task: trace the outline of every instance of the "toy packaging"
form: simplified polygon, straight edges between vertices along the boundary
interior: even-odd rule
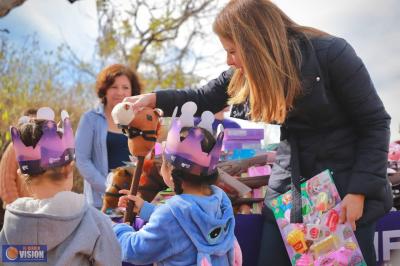
[[[290,224],[290,211],[292,206],[291,199],[291,190],[272,200],[268,204],[274,214],[292,264],[298,266],[343,266],[347,265],[356,266],[362,266],[366,265],[354,234],[349,224],[339,224],[340,210],[341,200],[330,173],[328,169],[301,184],[303,224]]]
[[[256,149],[260,150],[262,148],[260,140],[224,140],[222,149],[225,151],[229,151],[237,149]]]
[[[257,155],[258,153],[263,152],[262,149],[261,141],[264,135],[264,129],[253,128],[249,129],[241,128],[229,128],[224,130],[224,135],[221,158],[223,160],[237,160],[248,159]]]
[[[224,134],[224,139],[227,140],[260,140],[264,138],[264,129],[252,128],[251,129],[247,128],[228,128],[224,130],[225,136]]]

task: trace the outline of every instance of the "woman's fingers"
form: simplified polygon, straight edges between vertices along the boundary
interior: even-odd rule
[[[140,96],[131,96],[129,97],[125,97],[123,100],[123,102],[129,102],[133,103],[137,102],[140,98]]]
[[[346,219],[348,223],[350,223],[351,226],[353,231],[357,230],[356,229],[356,223],[355,225],[356,219],[355,214],[353,209],[350,206],[348,209],[347,207],[346,214]]]
[[[123,102],[129,102],[133,103],[132,109],[135,111],[139,110],[141,108],[146,107],[155,108],[156,98],[156,94],[154,93],[149,93],[145,94],[134,96],[124,98]]]
[[[349,194],[344,197],[344,198],[341,204],[340,223],[343,223],[348,222],[352,227],[353,231],[357,230],[356,229],[356,221],[361,218],[363,211],[364,205],[364,201],[365,197],[363,195],[353,194]]]
[[[345,205],[346,204],[342,204],[341,209],[339,223],[343,224],[344,223],[346,222],[347,209]]]

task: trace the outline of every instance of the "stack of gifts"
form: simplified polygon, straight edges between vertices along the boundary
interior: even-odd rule
[[[328,170],[327,170],[301,184],[302,209],[303,219],[303,223],[299,224],[290,223],[290,213],[292,205],[291,191],[279,196],[268,203],[273,212],[276,219],[289,256],[293,265],[300,266],[343,265],[355,265],[362,266],[366,265],[354,234],[349,224],[340,224],[339,221],[341,200]]]
[[[222,156],[224,160],[232,160],[245,159],[250,158],[254,156],[262,150],[261,141],[264,137],[264,129],[260,129],[252,128],[254,129],[234,128],[224,129],[224,137],[222,150],[224,151]]]
[[[223,150],[220,164],[218,165],[219,169],[224,171],[219,184],[228,194],[231,197],[236,213],[245,214],[260,214],[263,206],[263,201],[265,194],[269,176],[271,172],[270,164],[272,164],[275,158],[275,152],[265,150],[262,145],[262,140],[264,137],[264,129],[254,128],[236,128],[234,129],[225,129],[224,133]],[[247,190],[240,186],[235,186],[235,182],[229,180],[235,180],[244,184],[247,188]]]
[[[271,166],[275,159],[275,151],[267,150],[262,146],[262,140],[264,137],[264,128],[229,128],[224,130],[223,151],[221,154],[220,161],[217,166],[219,170],[219,178],[217,185],[223,189],[231,199],[236,213],[245,214],[261,214],[264,199],[269,176],[271,172]],[[174,195],[173,190],[166,190],[159,193],[152,202],[156,204],[163,204],[165,200]],[[162,149],[156,145],[156,155],[160,155]]]

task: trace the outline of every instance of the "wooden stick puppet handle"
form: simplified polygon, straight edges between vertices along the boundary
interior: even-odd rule
[[[144,156],[138,156],[137,167],[136,167],[134,176],[131,183],[130,191],[130,195],[136,195],[138,190],[140,179],[142,173],[144,161]],[[128,223],[131,225],[134,223],[136,215],[133,211],[134,206],[134,202],[130,200],[129,199],[128,203],[124,217],[124,223]]]

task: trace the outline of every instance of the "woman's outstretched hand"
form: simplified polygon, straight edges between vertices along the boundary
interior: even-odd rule
[[[138,213],[139,213],[144,203],[144,201],[141,197],[132,195],[129,195],[130,191],[128,190],[120,190],[119,193],[125,195],[120,197],[118,203],[118,207],[121,207],[126,208],[128,204],[129,199],[130,200],[134,202],[134,207],[133,212]]]
[[[363,213],[365,196],[360,194],[347,194],[344,198],[341,203],[341,207],[340,222],[341,223],[349,222],[354,232],[356,230],[356,226],[355,222],[360,219]]]
[[[135,96],[127,97],[122,101],[126,102],[130,102],[133,103],[132,109],[134,110],[132,111],[136,111],[143,107],[146,107],[155,108],[156,104],[156,94],[154,93],[146,93],[148,94],[143,94]]]

